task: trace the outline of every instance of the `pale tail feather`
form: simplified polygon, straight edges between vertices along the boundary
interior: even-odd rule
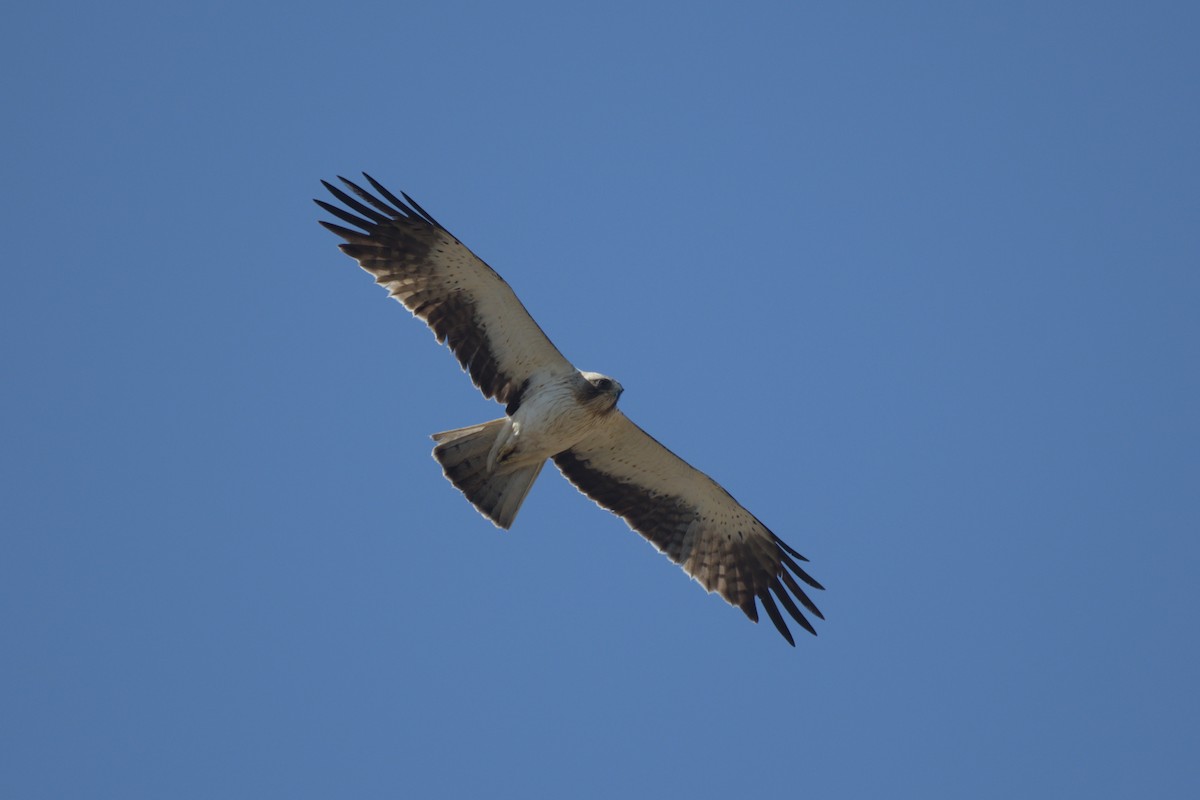
[[[498,526],[507,529],[511,526],[524,500],[545,462],[504,472],[498,470],[489,472],[487,467],[488,455],[507,420],[502,418],[478,425],[433,434],[432,438],[437,442],[433,452],[434,457],[442,466],[446,476],[480,512]]]

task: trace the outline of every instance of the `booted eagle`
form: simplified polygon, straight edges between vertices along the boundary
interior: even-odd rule
[[[432,329],[439,343],[446,343],[483,394],[506,406],[504,418],[436,434],[433,454],[449,479],[486,518],[508,530],[548,458],[584,494],[622,519],[710,592],[715,592],[758,622],[757,599],[781,634],[794,647],[794,640],[775,600],[808,632],[817,633],[799,606],[824,619],[801,584],[823,589],[797,562],[807,560],[773,533],[706,474],[693,468],[629,420],[616,406],[624,388],[613,377],[577,370],[545,335],[504,280],[407,195],[397,197],[364,172],[373,193],[341,177],[349,193],[323,180],[323,185],[345,208],[316,199],[322,209],[355,229],[324,221],[320,224],[346,241],[339,248]]]

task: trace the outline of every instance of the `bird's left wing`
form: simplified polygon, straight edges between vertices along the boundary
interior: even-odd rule
[[[538,326],[508,284],[406,194],[401,200],[364,172],[364,176],[377,195],[344,178],[340,178],[354,196],[322,180],[324,185],[346,208],[316,199],[318,205],[358,231],[322,220],[321,224],[347,242],[339,246],[415,315],[427,323],[439,341],[447,343],[482,394],[506,405],[507,414],[513,413],[531,380],[574,373],[575,369]]]
[[[757,598],[779,631],[794,646],[794,640],[775,602],[776,598],[799,624],[815,636],[816,632],[795,601],[819,619],[824,617],[796,579],[818,590],[823,588],[796,562],[808,560],[783,542],[712,479],[675,455],[615,409],[607,422],[574,447],[553,457],[557,466],[576,487],[600,505],[623,518],[635,530],[711,592],[716,592],[757,623]]]

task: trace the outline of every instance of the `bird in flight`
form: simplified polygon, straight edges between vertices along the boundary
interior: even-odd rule
[[[757,623],[759,602],[786,641],[796,644],[775,600],[809,633],[817,633],[803,611],[824,619],[802,585],[823,589],[797,562],[807,560],[773,533],[708,475],[693,468],[628,419],[617,406],[624,387],[612,377],[576,369],[546,336],[505,281],[405,193],[399,198],[364,172],[373,193],[342,177],[345,190],[321,181],[341,206],[315,199],[321,208],[352,228],[322,220],[320,224],[344,240],[339,246],[395,298],[431,328],[439,343],[446,343],[482,394],[505,406],[505,417],[435,434],[433,455],[448,478],[484,516],[500,528],[509,529],[529,491],[548,459],[584,494],[619,517],[710,592],[714,591]]]

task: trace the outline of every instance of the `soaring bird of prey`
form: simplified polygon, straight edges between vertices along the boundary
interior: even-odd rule
[[[546,336],[505,281],[405,193],[401,200],[364,172],[373,193],[342,177],[346,191],[325,181],[321,182],[343,207],[317,199],[318,206],[353,228],[322,220],[320,224],[346,241],[339,246],[395,298],[431,328],[439,343],[446,343],[481,392],[505,406],[505,416],[495,420],[435,434],[433,455],[448,478],[486,518],[508,530],[548,458],[584,494],[618,516],[709,591],[717,593],[757,623],[759,601],[782,636],[794,646],[794,640],[775,599],[808,632],[817,633],[800,607],[824,619],[802,585],[823,589],[797,562],[808,560],[784,542],[706,474],[690,466],[627,418],[616,406],[624,388],[612,377],[576,369]]]

